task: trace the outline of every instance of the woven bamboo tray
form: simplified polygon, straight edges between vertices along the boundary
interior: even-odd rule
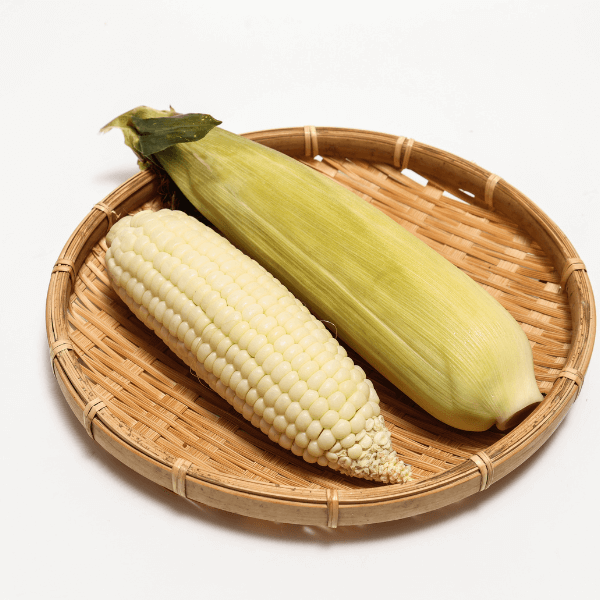
[[[109,453],[148,479],[189,499],[235,513],[273,521],[334,527],[396,520],[439,508],[485,489],[523,463],[550,437],[577,397],[591,356],[595,332],[595,310],[591,286],[582,261],[565,235],[535,204],[498,176],[456,156],[407,138],[351,129],[300,127],[247,134],[251,139],[285,153],[337,180],[389,215],[467,273],[503,304],[522,326],[532,344],[537,382],[545,397],[536,410],[511,432],[466,433],[446,426],[433,419],[352,353],[376,384],[384,416],[391,429],[394,448],[413,469],[413,482],[403,485],[386,485],[347,478],[331,470],[306,463],[270,441],[198,380],[167,348],[132,316],[110,287],[104,266],[105,234],[116,218],[143,208],[161,206],[160,180],[148,171],[132,177],[91,210],[65,245],[51,275],[47,303],[46,323],[53,369],[66,400],[91,437]]]

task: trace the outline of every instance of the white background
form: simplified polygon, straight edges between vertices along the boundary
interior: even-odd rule
[[[388,524],[332,530],[272,524],[195,506],[155,485],[118,463],[89,438],[66,404],[50,370],[44,324],[45,297],[51,269],[68,237],[93,205],[136,171],[136,162],[117,131],[99,136],[100,127],[117,115],[137,105],[210,113],[235,133],[305,124],[360,128],[407,136],[462,156],[503,177],[536,202],[566,233],[587,265],[594,289],[599,290],[599,148],[598,90],[600,5],[594,1],[558,1],[284,2],[169,2],[0,1],[0,146],[2,219],[1,252],[2,479],[0,539],[5,551],[0,588],[2,598],[303,598],[318,594],[322,598],[404,597],[430,599],[596,597],[598,568],[599,358],[594,354],[579,399],[551,440],[527,463],[482,494],[436,512]]]

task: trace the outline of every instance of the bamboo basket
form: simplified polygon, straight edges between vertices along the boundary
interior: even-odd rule
[[[299,127],[246,134],[250,139],[288,154],[338,181],[388,214],[472,277],[505,306],[522,326],[532,344],[536,379],[545,399],[520,425],[508,432],[469,433],[450,428],[432,418],[350,351],[375,383],[398,456],[413,466],[413,481],[403,485],[385,485],[344,477],[336,472],[307,463],[270,441],[198,380],[168,349],[129,312],[109,286],[103,260],[106,247],[104,235],[117,217],[162,203],[159,178],[147,170],[134,176],[93,207],[66,244],[51,274],[47,300],[46,319],[52,366],[65,399],[90,436],[108,452],[141,475],[193,501],[243,515],[279,522],[335,527],[397,520],[443,507],[485,489],[527,460],[553,433],[577,397],[591,356],[595,332],[595,310],[592,291],[584,265],[566,236],[534,203],[499,177],[459,157],[404,137],[351,129]]]

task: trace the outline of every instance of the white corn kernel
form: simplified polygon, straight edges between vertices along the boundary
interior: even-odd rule
[[[317,420],[313,420],[309,426],[307,427],[306,432],[307,436],[312,440],[316,440],[319,436],[323,430],[322,424]]]
[[[362,447],[358,444],[354,444],[353,446],[348,449],[348,456],[353,459],[358,459],[361,455],[363,451]]]

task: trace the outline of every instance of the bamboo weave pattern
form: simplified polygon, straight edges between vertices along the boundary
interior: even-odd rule
[[[171,454],[211,472],[264,482],[312,488],[352,489],[379,485],[361,480],[353,480],[310,465],[279,448],[235,413],[229,406],[193,376],[166,348],[132,316],[111,288],[104,267],[105,244],[103,240],[91,251],[76,277],[68,314],[72,345],[81,362],[82,369],[106,407],[137,434]],[[537,382],[542,392],[548,392],[565,365],[571,337],[571,318],[566,294],[560,288],[560,275],[538,246],[517,226],[489,210],[465,203],[469,198],[458,190],[445,191],[435,182],[418,181],[390,165],[323,157],[322,161],[304,157],[303,162],[340,182],[393,218],[471,276],[500,301],[520,323],[532,344]],[[381,399],[382,412],[391,430],[394,447],[402,459],[413,466],[414,480],[424,479],[443,472],[473,457],[502,437],[499,432],[467,433],[448,428],[429,416],[353,354],[375,384]],[[316,147],[316,134],[306,129],[307,154]],[[410,155],[410,147],[403,139],[403,169]]]

